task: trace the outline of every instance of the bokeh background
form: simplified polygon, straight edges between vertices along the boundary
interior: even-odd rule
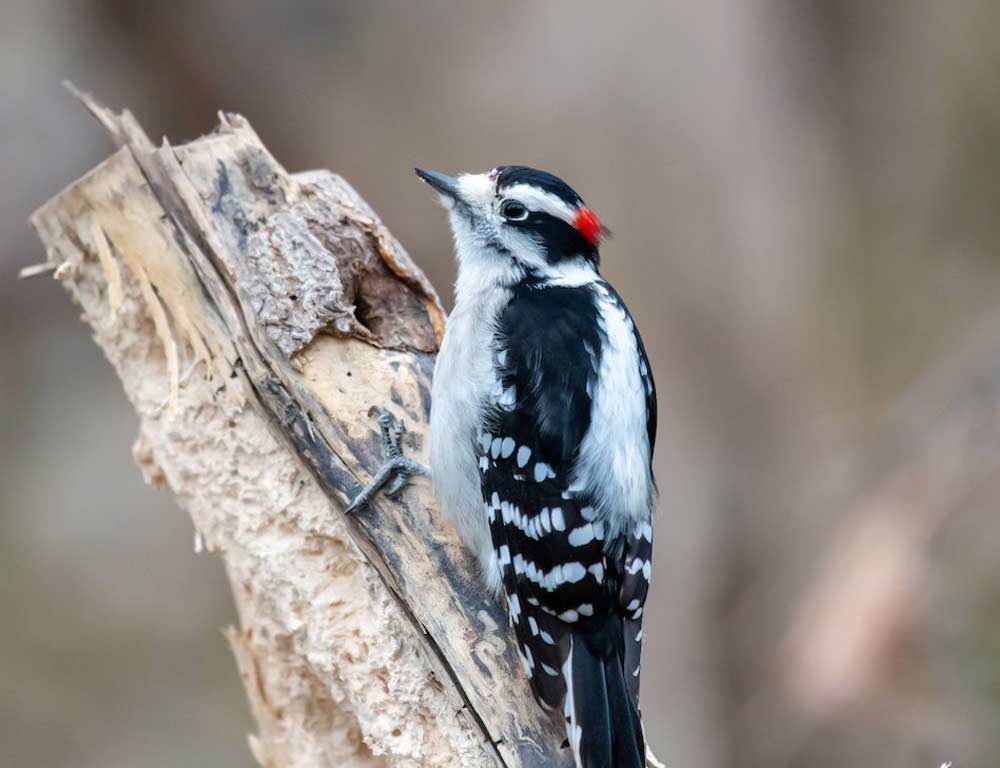
[[[164,493],[145,488],[129,454],[137,423],[118,385],[61,289],[45,277],[18,283],[17,269],[45,258],[25,221],[33,209],[110,153],[105,135],[58,85],[66,77],[113,106],[132,108],[149,132],[179,142],[211,130],[218,108],[246,114],[278,159],[293,171],[326,166],[346,176],[372,204],[449,301],[453,266],[445,219],[410,169],[480,170],[504,163],[536,164],[568,178],[615,232],[604,250],[604,272],[628,301],[644,333],[662,395],[657,464],[662,497],[642,693],[650,741],[671,768],[830,768],[848,766],[986,768],[1000,763],[1000,531],[997,472],[932,515],[921,509],[921,493],[888,514],[863,501],[882,471],[927,437],[918,430],[886,440],[886,426],[975,334],[989,333],[1000,287],[1000,6],[990,0],[672,0],[668,2],[353,2],[4,0],[0,8],[0,650],[0,766],[249,766],[246,735],[253,727],[220,628],[235,619],[222,567],[212,556],[193,553],[191,524]]]

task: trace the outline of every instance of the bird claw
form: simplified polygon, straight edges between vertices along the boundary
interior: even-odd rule
[[[354,498],[345,511],[349,514],[357,511],[368,505],[379,490],[384,489],[389,498],[396,499],[413,476],[430,474],[427,467],[406,457],[403,451],[401,441],[405,428],[402,422],[386,409],[379,406],[372,406],[367,415],[377,417],[381,433],[382,446],[387,459],[378,469],[372,479]]]

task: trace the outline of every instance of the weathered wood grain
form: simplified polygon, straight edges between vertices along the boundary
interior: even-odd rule
[[[235,407],[248,402],[269,416],[273,431],[291,447],[339,512],[381,463],[377,425],[367,416],[370,405],[383,405],[407,424],[406,444],[413,457],[426,461],[430,378],[445,316],[431,285],[366,204],[341,178],[324,171],[291,175],[273,159],[243,117],[225,114],[215,134],[181,146],[154,146],[128,112],[117,115],[82,97],[122,150],[100,168],[39,210],[32,221],[60,272],[88,258],[101,267],[112,316],[122,301],[121,266],[137,284],[164,350],[169,389],[165,410],[178,409],[191,369],[202,365],[218,396]],[[510,640],[505,614],[484,592],[450,525],[440,517],[427,480],[416,480],[399,502],[381,499],[359,515],[340,522],[395,599],[396,610],[414,629],[412,636],[465,727],[480,734],[484,760],[508,766],[556,766],[572,764],[559,722],[544,715],[533,701]]]

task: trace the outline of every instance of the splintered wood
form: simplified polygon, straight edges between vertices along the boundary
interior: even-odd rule
[[[49,255],[47,266],[75,298],[142,422],[135,452],[145,476],[167,485],[194,520],[199,542],[224,558],[242,625],[227,632],[260,731],[249,740],[254,756],[265,766],[570,766],[559,719],[549,719],[534,703],[510,640],[506,617],[481,586],[451,527],[441,518],[426,480],[416,480],[398,502],[381,499],[355,518],[343,515],[344,506],[382,462],[377,425],[367,414],[372,404],[386,407],[407,425],[405,443],[412,457],[426,460],[430,377],[445,318],[431,285],[362,199],[337,175],[321,171],[290,175],[273,159],[243,117],[225,114],[216,133],[183,146],[154,146],[128,112],[118,115],[81,96],[120,148],[110,158],[42,207],[31,220]]]

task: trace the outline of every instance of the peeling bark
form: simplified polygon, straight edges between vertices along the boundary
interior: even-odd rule
[[[217,132],[186,145],[154,147],[128,112],[118,115],[81,96],[120,148],[113,156],[43,206],[32,218],[56,276],[79,304],[142,422],[134,455],[148,483],[168,486],[195,522],[198,543],[223,557],[241,622],[227,632],[260,731],[249,742],[256,759],[265,766],[569,766],[561,725],[535,706],[506,629],[507,617],[480,587],[471,562],[438,512],[427,481],[417,481],[398,503],[381,499],[355,518],[341,510],[382,461],[376,424],[366,415],[371,404],[383,405],[406,423],[408,449],[418,460],[426,456],[430,376],[445,317],[431,285],[366,204],[341,178],[324,171],[290,175],[270,156],[244,118],[225,114]]]

